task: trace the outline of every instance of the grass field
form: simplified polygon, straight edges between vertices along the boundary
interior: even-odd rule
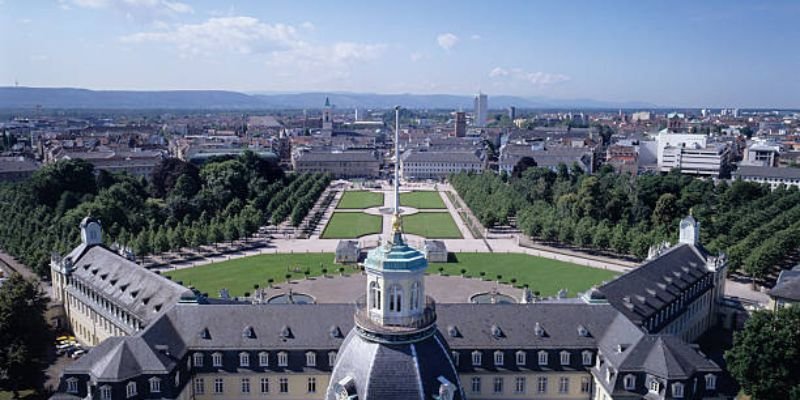
[[[359,212],[334,212],[321,237],[325,239],[332,239],[355,238],[369,234],[380,233],[382,229],[382,217]]]
[[[401,204],[407,206],[419,209],[445,209],[446,207],[438,192],[428,191],[419,191],[413,192],[401,193]]]
[[[291,274],[293,279],[304,279],[304,271],[309,268],[310,276],[318,276],[322,274],[321,268],[327,268],[330,274],[336,274],[340,265],[334,263],[334,253],[307,253],[305,254],[268,254],[242,258],[164,273],[175,281],[181,281],[186,286],[193,286],[213,298],[217,298],[219,289],[227,288],[232,296],[241,296],[246,292],[254,293],[254,283],[266,288],[270,277],[276,283],[286,282],[286,274]]]
[[[366,191],[345,191],[336,208],[343,209],[363,209],[372,207],[381,206],[384,204],[383,195],[382,193],[378,193]]]
[[[507,283],[514,279],[517,286],[528,284],[533,291],[539,291],[543,297],[554,295],[562,288],[567,288],[571,297],[597,284],[613,278],[618,274],[610,271],[585,267],[574,264],[522,254],[486,253],[458,253],[451,256],[452,261],[444,264],[430,264],[428,270],[429,274],[436,274],[441,266],[448,275],[461,275],[460,269],[465,269],[467,277],[480,277],[480,272],[485,272],[485,279],[496,280],[498,274],[502,275],[501,281]],[[268,254],[243,258],[165,273],[176,281],[182,281],[185,286],[191,285],[215,298],[220,288],[227,288],[232,296],[241,296],[246,292],[252,293],[254,283],[266,288],[268,279],[273,278],[276,284],[285,281],[285,275],[289,272],[294,280],[304,278],[303,270],[309,269],[310,276],[319,276],[323,267],[328,269],[328,274],[338,274],[338,270],[341,266],[333,263],[334,254],[330,253],[310,253],[308,254]],[[347,271],[351,271],[350,267],[345,267]]]
[[[465,277],[480,277],[480,272],[485,272],[484,279],[497,280],[497,274],[502,275],[501,282],[510,283],[511,279],[516,279],[515,285],[519,286],[528,284],[532,291],[539,291],[543,297],[554,295],[562,288],[568,289],[570,297],[574,297],[578,292],[585,291],[594,285],[610,280],[619,275],[615,272],[601,269],[586,267],[575,264],[523,254],[483,253],[455,253],[451,255],[451,262],[440,264],[433,263],[429,265],[428,273],[437,273],[440,267],[444,267],[444,273],[451,275],[461,275],[460,269],[466,269]]]
[[[403,228],[404,232],[421,236],[428,238],[441,239],[458,239],[462,238],[459,230],[452,218],[449,212],[422,212],[404,217],[403,218]]]

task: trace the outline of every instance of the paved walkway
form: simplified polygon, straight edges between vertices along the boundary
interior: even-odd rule
[[[449,198],[444,191],[438,191],[437,193],[439,194],[456,224],[461,233],[462,237],[467,240],[471,240],[475,238],[474,237],[469,229],[465,224],[460,215],[456,207],[452,203]]]
[[[301,293],[313,296],[318,303],[351,303],[364,294],[366,289],[366,276],[362,273],[353,273],[342,277],[337,274],[294,281],[290,284],[282,283],[271,289],[266,289],[266,298],[285,293],[290,289],[295,293]],[[425,276],[425,293],[441,303],[462,303],[469,302],[470,296],[481,293],[489,293],[495,290],[499,293],[510,296],[518,301],[522,296],[523,291],[510,285],[478,279],[464,279],[459,276],[443,276],[431,274]]]

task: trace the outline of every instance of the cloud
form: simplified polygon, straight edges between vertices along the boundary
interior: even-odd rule
[[[272,24],[263,22],[256,18],[243,16],[234,17],[216,17],[197,24],[183,24],[171,25],[166,28],[132,34],[119,38],[123,43],[134,44],[154,43],[174,46],[181,57],[204,56],[215,56],[225,52],[246,55],[259,55],[265,58],[266,65],[276,72],[284,73],[288,76],[301,72],[314,71],[319,74],[346,74],[351,66],[357,63],[373,60],[381,56],[386,48],[386,44],[340,41],[327,44],[309,43],[301,38],[302,33],[315,28],[304,23],[298,27],[279,23]]]
[[[129,18],[135,18],[149,20],[159,17],[193,13],[194,9],[188,4],[177,1],[165,0],[58,0],[61,8],[68,10],[73,6],[80,8],[93,9],[112,9],[120,12]]]
[[[266,24],[253,17],[223,17],[211,18],[202,23],[177,25],[169,29],[151,32],[141,32],[121,37],[122,43],[145,43],[149,42],[175,45],[182,55],[209,55],[221,52],[231,52],[246,54],[289,48],[300,45],[300,41],[296,35],[296,30],[293,26],[282,24]]]
[[[451,50],[459,41],[459,37],[452,33],[444,33],[437,36],[437,44],[442,48],[447,51]]]
[[[423,58],[423,54],[419,52],[412,52],[409,57],[412,62],[416,62],[422,59]]]
[[[550,85],[568,81],[572,78],[564,74],[540,72],[531,72],[518,68],[512,68],[494,67],[489,73],[489,77],[496,80],[509,80],[525,82],[538,86]]]

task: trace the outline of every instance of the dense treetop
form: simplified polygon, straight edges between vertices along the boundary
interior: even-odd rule
[[[90,214],[102,222],[107,244],[117,242],[129,247],[138,255],[142,255],[242,238],[252,235],[265,222],[280,223],[291,217],[291,224],[298,226],[329,182],[331,177],[321,174],[285,175],[274,161],[262,159],[250,151],[239,156],[213,159],[200,167],[175,159],[166,159],[156,167],[150,179],[140,179],[124,174],[110,174],[104,171],[95,171],[92,165],[82,160],[61,161],[44,167],[26,182],[0,185],[0,219],[5,222],[0,228],[0,246],[45,277],[51,251],[67,252],[76,245],[79,237],[77,227],[82,218]]]
[[[517,175],[460,173],[451,176],[450,181],[484,226],[504,225],[515,221],[521,232],[543,241],[645,258],[651,245],[665,242],[676,243],[680,219],[691,213],[701,224],[701,242],[711,253],[724,252],[728,254],[731,268],[762,279],[791,252],[800,246],[800,192],[795,188],[778,187],[774,192],[768,186],[740,181],[718,183],[673,172],[665,175],[651,174],[636,176],[615,173],[605,165],[594,175],[586,175],[578,168],[561,165],[555,170],[526,166]]]

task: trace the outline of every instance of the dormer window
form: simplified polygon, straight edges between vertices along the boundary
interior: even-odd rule
[[[328,364],[331,368],[332,367],[335,365],[337,356],[337,352],[333,351],[332,351],[328,353]]]
[[[482,363],[482,353],[477,350],[472,352],[471,357],[472,355],[472,365],[475,366],[480,366]]]
[[[538,354],[538,364],[541,366],[546,366],[548,363],[548,353],[545,351],[539,351]]]
[[[306,366],[309,367],[315,367],[316,365],[316,353],[311,351],[307,352],[306,351],[305,357],[306,355]]]
[[[66,381],[67,385],[67,392],[70,393],[74,393],[72,394],[78,393],[79,389],[78,388],[78,379],[73,377],[72,378],[68,378]]]
[[[672,386],[672,393],[674,398],[683,398],[684,396],[684,385],[681,383],[674,383]]]
[[[203,353],[194,353],[193,356],[193,363],[195,367],[202,367],[204,363],[204,357]]]
[[[249,367],[250,363],[250,358],[249,353],[245,352],[241,352],[240,354],[239,352],[239,363],[240,367]]]
[[[610,383],[613,377],[614,373],[613,369],[609,367],[609,368],[606,369],[606,380],[609,384]]]
[[[705,375],[705,386],[706,390],[715,390],[716,388],[716,375],[712,374],[709,374]]]
[[[100,399],[103,400],[111,400],[112,398],[112,391],[111,386],[107,385],[105,385],[100,387]]]
[[[588,366],[592,365],[592,352],[590,351],[583,351],[582,354],[582,363],[584,366]]]
[[[136,382],[129,382],[126,386],[126,397],[128,398],[135,397],[137,394],[137,387]]]
[[[516,352],[516,364],[519,366],[524,366],[526,363],[526,352],[521,350]]]
[[[635,388],[635,376],[629,374],[624,377],[624,388],[627,390],[634,390]]]
[[[222,353],[213,353],[212,356],[212,366],[215,367],[222,367],[223,363],[223,357]]]
[[[565,366],[570,364],[570,353],[567,351],[564,351],[560,352],[560,362],[562,366]]]
[[[246,326],[243,331],[242,336],[246,338],[255,338],[255,333],[253,327],[249,326]]]
[[[161,391],[161,379],[157,378],[158,377],[154,377],[149,379],[150,391],[152,393],[160,393]]]
[[[495,366],[502,366],[504,362],[504,355],[502,351],[495,351],[494,354],[494,362]]]
[[[289,366],[288,365],[288,353],[284,352],[279,352],[278,355],[278,366],[283,367]]]
[[[452,361],[455,366],[458,366],[459,362],[459,355],[458,351],[452,351],[451,353],[451,357]]]
[[[660,386],[658,381],[654,379],[650,381],[649,388],[649,389],[651,392],[658,393],[660,389]]]

